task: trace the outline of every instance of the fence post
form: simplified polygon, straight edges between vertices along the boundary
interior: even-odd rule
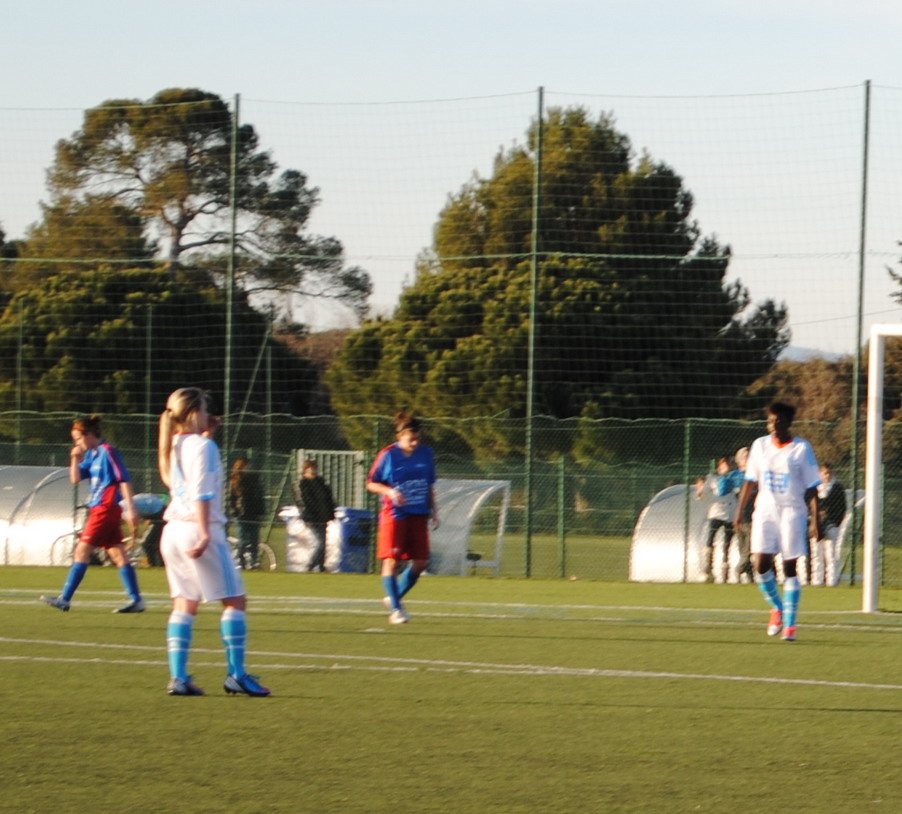
[[[560,575],[561,579],[566,576],[566,525],[565,521],[566,499],[565,479],[566,463],[565,456],[562,454],[559,459],[558,472],[558,524]]]
[[[683,567],[683,582],[688,581],[688,560],[690,549],[690,520],[691,498],[691,479],[690,464],[692,436],[692,418],[687,418],[685,422],[684,433],[683,466],[683,477],[685,484],[684,511],[683,538],[684,544]]]
[[[541,193],[544,104],[544,88],[538,87],[538,114],[536,136],[532,204],[532,218],[530,266],[529,322],[527,364],[525,464],[525,523],[524,574],[527,578],[531,576],[532,544],[533,441],[534,423],[535,359],[537,324],[538,255],[540,244],[539,236],[540,222],[539,217]]]
[[[855,353],[853,357],[851,449],[850,461],[852,502],[850,524],[851,533],[850,550],[850,586],[855,586],[855,550],[858,537],[857,509],[857,500],[859,477],[859,461],[858,446],[860,415],[860,393],[863,347],[863,301],[865,272],[868,180],[869,166],[870,94],[870,79],[864,82],[864,109],[862,165],[858,265],[858,285]]]

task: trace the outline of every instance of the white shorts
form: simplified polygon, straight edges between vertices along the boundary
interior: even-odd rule
[[[752,517],[751,528],[750,549],[752,553],[773,555],[780,554],[784,560],[794,560],[807,554],[808,528],[808,511],[807,506],[802,509],[794,507],[769,507],[764,511],[755,510]]]
[[[207,602],[245,595],[245,590],[241,576],[226,537],[224,526],[216,524],[211,525],[211,541],[201,557],[193,559],[185,553],[196,545],[199,529],[196,522],[172,520],[164,526],[160,547],[165,566],[171,597]]]

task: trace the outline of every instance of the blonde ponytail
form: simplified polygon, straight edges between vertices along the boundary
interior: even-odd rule
[[[178,431],[196,431],[195,415],[207,402],[207,393],[200,388],[188,387],[179,389],[170,394],[165,411],[161,414],[159,423],[158,460],[161,479],[167,486],[171,486],[171,451],[174,434]]]

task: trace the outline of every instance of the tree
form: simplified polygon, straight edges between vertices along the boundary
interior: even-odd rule
[[[703,237],[691,218],[693,199],[674,170],[644,154],[634,162],[629,141],[605,114],[592,122],[584,109],[550,110],[544,128],[538,280],[535,412],[557,417],[736,417],[741,413],[743,390],[771,367],[789,340],[785,307],[768,300],[755,307],[741,282],[725,282],[731,251],[712,237]],[[499,153],[490,179],[475,178],[449,199],[435,228],[434,247],[420,258],[416,282],[404,292],[393,318],[369,323],[350,336],[331,373],[333,401],[340,413],[382,412],[404,405],[434,416],[524,415],[526,402],[533,188],[537,128],[532,125],[525,144]]]
[[[163,268],[119,269],[105,267],[87,271],[67,271],[44,277],[37,285],[17,293],[0,316],[0,411],[14,409],[21,393],[24,410],[143,413],[147,399],[155,412],[173,389],[190,384],[204,387],[222,395],[226,309],[223,293],[198,273],[177,272],[175,276]],[[234,308],[233,393],[251,393],[248,410],[263,412],[266,398],[252,378],[256,357],[270,329],[265,317],[240,300]],[[272,346],[273,380],[276,384],[271,399],[275,412],[304,414],[317,377],[312,366],[277,343]]]
[[[311,212],[319,202],[319,192],[299,170],[286,170],[276,177],[277,166],[268,152],[261,150],[254,126],[244,122],[233,131],[233,114],[218,95],[195,89],[162,90],[146,103],[136,100],[112,100],[85,112],[81,129],[57,144],[54,164],[48,174],[51,203],[45,207],[45,221],[33,230],[28,243],[33,257],[83,258],[87,251],[96,259],[116,259],[122,251],[135,251],[128,259],[141,260],[157,245],[164,251],[170,270],[206,263],[208,269],[222,273],[231,239],[231,192],[234,184],[238,227],[236,238],[238,280],[247,291],[277,292],[339,299],[362,316],[372,287],[367,272],[345,265],[341,243],[337,239],[304,233]],[[92,227],[105,217],[117,225],[111,234]],[[234,140],[236,173],[232,179]]]

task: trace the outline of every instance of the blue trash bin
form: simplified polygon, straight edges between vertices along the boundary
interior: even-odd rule
[[[340,534],[340,552],[339,571],[349,573],[367,573],[369,569],[369,548],[372,535],[373,522],[374,518],[373,512],[349,507],[336,507],[335,518],[339,522]]]

